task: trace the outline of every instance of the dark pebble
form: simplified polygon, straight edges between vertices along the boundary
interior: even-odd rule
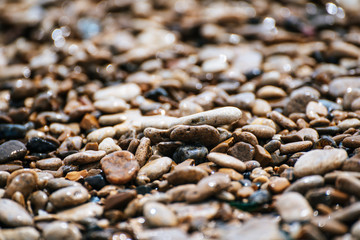
[[[326,146],[327,146],[337,147],[337,145],[335,141],[329,136],[323,136],[314,144],[314,148],[317,149],[322,149]]]
[[[18,160],[23,159],[27,152],[27,149],[25,145],[21,142],[16,140],[11,140],[9,141],[4,143],[0,145],[0,163],[3,163],[12,160]]]
[[[92,188],[96,190],[100,190],[102,188],[106,185],[106,181],[105,180],[101,174],[96,174],[98,175],[90,176],[85,178],[84,181],[88,183]]]
[[[34,137],[30,139],[29,140],[27,143],[27,148],[32,152],[41,152],[39,153],[45,152],[49,152],[53,151],[57,149],[59,145],[57,143],[50,141],[49,140],[37,137]]]
[[[141,185],[141,186],[136,187],[136,190],[137,194],[144,195],[151,192],[152,188],[150,187],[145,185]]]
[[[155,101],[158,101],[158,99],[161,95],[162,96],[168,97],[168,95],[167,91],[163,88],[160,87],[149,91],[144,94],[145,97],[151,99]]]
[[[271,200],[271,195],[268,191],[264,190],[260,190],[255,192],[248,198],[249,203],[258,204],[256,205],[261,205],[267,203],[269,203]]]
[[[331,206],[338,204],[343,204],[347,202],[349,198],[349,195],[331,187],[322,187],[324,188],[313,189],[308,191],[306,195],[305,195],[310,204],[315,207],[317,205],[321,203],[326,205]]]
[[[14,124],[0,124],[0,138],[3,139],[13,139],[24,138],[28,129],[27,129],[26,125]]]
[[[188,145],[180,146],[175,152],[173,156],[173,158],[176,163],[180,163],[187,159],[193,159],[195,160],[195,164],[198,164],[203,163],[208,153],[208,149],[205,147],[199,144],[195,144],[197,145]]]
[[[340,132],[340,128],[337,126],[330,126],[328,127],[315,127],[316,132],[317,131],[319,135],[325,135],[325,134],[333,136],[334,135],[335,135]]]
[[[238,181],[243,185],[241,186],[247,187],[248,185],[248,187],[252,185],[252,182],[248,179],[243,179]]]

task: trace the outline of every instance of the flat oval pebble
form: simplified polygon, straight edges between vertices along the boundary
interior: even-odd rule
[[[140,88],[137,84],[131,83],[128,83],[124,84],[120,84],[103,88],[99,90],[94,94],[94,98],[95,100],[106,99],[113,97],[122,99],[126,101],[129,101],[137,96],[141,93],[141,89]]]
[[[115,113],[122,112],[129,108],[128,104],[122,99],[118,98],[109,98],[105,99],[97,100],[98,101],[94,102],[94,106],[96,109],[106,113]]]
[[[245,131],[253,133],[256,137],[265,139],[272,138],[275,134],[276,133],[275,129],[272,128],[268,126],[264,125],[257,125],[253,124],[255,125],[247,125],[243,127],[242,128],[243,131]]]
[[[271,105],[266,101],[262,99],[256,99],[252,105],[251,110],[253,114],[260,117],[265,116],[272,110]]]
[[[360,79],[357,77],[339,77],[341,78],[337,78],[333,79],[329,85],[329,92],[332,97],[341,97],[345,94],[348,89],[360,88]]]
[[[104,151],[99,151],[87,150],[89,151],[80,152],[73,154],[72,154],[68,156],[63,160],[64,164],[69,165],[74,164],[79,165],[91,163],[99,161],[106,155],[106,152]]]
[[[226,63],[226,58],[223,59],[219,57],[217,58],[215,58],[209,59],[203,62],[202,66],[202,70],[205,72],[213,73],[220,72],[225,70],[229,67],[227,61]]]
[[[85,204],[58,212],[56,215],[57,218],[66,221],[72,221],[77,222],[88,218],[92,218],[101,216],[103,213],[103,206],[97,205],[99,204],[92,202],[90,202]]]
[[[101,164],[103,172],[104,171],[106,178],[110,183],[115,184],[125,184],[132,180],[136,175],[140,168],[138,162],[135,157],[131,152],[127,151],[117,151],[108,155],[101,159]]]
[[[33,227],[15,227],[17,228],[9,229],[1,229],[0,232],[0,238],[6,240],[10,240],[14,239],[19,240],[36,240],[40,239],[40,233]]]
[[[278,87],[272,86],[265,86],[261,88],[256,92],[257,97],[265,99],[274,98],[279,98],[286,97],[287,94],[286,93],[284,90]]]
[[[81,233],[79,229],[74,224],[70,224],[66,222],[58,221],[56,221],[51,223],[47,224],[43,230],[43,235],[46,240],[78,240],[82,239]]]
[[[338,124],[338,127],[343,131],[344,131],[350,128],[356,128],[360,127],[360,120],[356,118],[349,118],[351,119],[346,119],[342,121]]]
[[[356,148],[360,147],[360,135],[355,135],[357,136],[352,136],[344,138],[342,142],[343,146],[351,148]]]
[[[324,178],[322,176],[318,175],[312,175],[310,176],[306,176],[301,178],[297,180],[288,187],[285,191],[286,192],[292,192],[290,191],[298,192],[302,194],[303,194],[307,193],[305,192],[313,188],[318,188],[324,186],[325,182]]]
[[[342,149],[331,149],[329,150],[313,150],[304,154],[298,159],[294,167],[294,172],[296,176],[301,177],[311,175],[315,175],[319,174],[321,175],[328,172],[339,168],[348,157],[347,152]]]
[[[181,167],[177,168],[173,171],[171,171],[167,177],[168,182],[171,184],[175,185],[179,185],[189,183],[196,183],[206,176],[208,176],[208,174],[206,171],[199,167],[191,166],[184,166],[186,167]]]
[[[29,150],[32,152],[37,152],[41,153],[46,152],[50,152],[56,150],[59,146],[57,142],[51,141],[47,139],[36,137],[32,137],[34,138],[29,139],[26,145],[28,150]]]
[[[119,124],[125,122],[127,119],[126,115],[122,113],[119,113],[115,114],[109,114],[100,116],[98,120],[100,125],[105,126],[111,126]]]
[[[180,163],[185,160],[190,159],[194,159],[196,163],[197,164],[201,163],[205,160],[207,153],[208,155],[208,150],[206,147],[199,144],[193,145],[184,145],[177,148],[173,155],[173,159],[176,163]]]
[[[7,199],[0,199],[0,222],[4,225],[10,227],[30,226],[33,225],[33,220],[29,213],[19,204],[11,200]]]
[[[280,146],[280,154],[284,155],[298,152],[307,150],[311,148],[313,144],[311,141],[300,141],[298,142],[288,143]]]
[[[28,197],[31,192],[35,189],[37,188],[38,180],[38,174],[31,170],[29,171],[20,170],[12,173],[8,179],[8,183],[5,192],[5,196],[10,197],[12,197],[15,192],[19,192],[23,194],[24,197]]]
[[[87,140],[91,142],[97,142],[99,143],[104,139],[108,137],[112,138],[115,136],[116,132],[114,128],[112,127],[105,127],[93,131],[89,134],[87,136]]]
[[[149,202],[144,205],[143,213],[146,220],[150,226],[155,227],[173,227],[177,225],[178,223],[177,219],[174,213],[165,205],[161,203],[155,202]]]
[[[289,192],[281,195],[276,199],[275,206],[281,217],[285,222],[304,221],[310,220],[313,214],[313,211],[311,207],[305,198],[300,194],[296,192]]]
[[[60,168],[58,167],[61,167],[63,163],[61,159],[59,158],[49,158],[47,159],[43,159],[36,162],[36,167],[40,169],[47,170],[56,170]]]
[[[21,142],[16,140],[9,140],[11,141],[4,142],[4,143],[0,145],[0,163],[4,163],[9,161],[12,160],[18,159],[19,160],[23,159],[26,154],[27,150],[26,146]]]
[[[84,187],[80,186],[72,186],[68,187],[62,188],[54,192],[50,195],[49,200],[54,206],[54,207],[59,208],[69,207],[81,204],[88,200],[89,196],[88,192]]]
[[[219,131],[215,128],[211,126],[207,125],[193,126],[185,126],[181,125],[176,127],[171,131],[170,135],[170,139],[175,141],[177,140],[187,142],[191,141],[192,142],[198,142],[206,146],[211,146],[215,145],[219,143],[220,137]]]
[[[173,162],[171,158],[166,157],[162,157],[157,159],[156,159],[149,162],[142,167],[139,171],[137,175],[136,180],[137,184],[142,185],[143,185],[149,182],[157,179],[169,171],[171,166]]]
[[[326,107],[320,103],[313,101],[312,101],[308,103],[306,109],[306,116],[311,120],[321,117],[325,117],[328,113],[328,111]]]
[[[246,166],[243,162],[236,158],[228,155],[226,154],[213,152],[209,154],[208,153],[207,157],[209,160],[209,161],[213,162],[218,165],[222,167],[231,168],[237,170],[235,171],[243,172],[246,170]]]

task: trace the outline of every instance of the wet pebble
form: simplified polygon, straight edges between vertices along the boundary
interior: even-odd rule
[[[281,144],[280,150],[280,154],[285,155],[298,152],[301,151],[305,151],[311,148],[313,144],[311,141],[301,141],[299,142],[289,143],[282,145]]]
[[[17,159],[19,160],[23,159],[27,152],[27,148],[26,147],[22,142],[15,140],[10,140],[0,145],[0,163],[4,163],[9,161]]]
[[[27,130],[29,130],[27,125],[13,124],[0,124],[0,134],[1,138],[6,139],[17,139],[24,138],[26,134]]]
[[[357,196],[359,199],[360,195],[360,180],[355,177],[349,176],[345,176],[340,175],[336,180],[335,187],[338,189],[349,194]]]
[[[346,151],[342,149],[333,149],[329,150],[313,150],[306,153],[298,159],[294,167],[294,172],[296,176],[301,177],[309,175],[323,174],[328,172],[339,168],[347,158],[348,156]]]
[[[208,149],[206,147],[199,144],[194,144],[196,145],[185,145],[178,147],[173,155],[173,159],[176,163],[180,163],[187,159],[194,159],[196,163],[197,164],[202,163],[205,159],[208,153]]]
[[[51,140],[37,137],[32,137],[34,138],[29,139],[26,145],[28,150],[29,150],[32,152],[42,153],[47,152],[55,151],[59,146],[59,144],[58,143],[54,141],[49,141]]]
[[[339,77],[341,78],[337,78],[333,79],[329,85],[329,92],[332,97],[340,97],[344,96],[344,95],[348,89],[360,88],[360,82],[358,77]]]
[[[87,140],[91,142],[97,142],[99,143],[104,139],[109,137],[112,138],[115,136],[116,132],[114,128],[112,127],[105,127],[93,131],[89,134],[87,136]]]
[[[261,205],[267,203],[269,203],[271,200],[271,194],[266,190],[259,190],[257,191],[256,191],[249,196],[248,201],[250,204]]]
[[[101,159],[101,167],[105,174],[106,178],[110,183],[115,184],[125,184],[132,180],[136,175],[140,168],[138,162],[135,157],[131,152],[125,151],[117,151],[108,155]]]
[[[253,133],[256,137],[264,139],[272,138],[275,134],[276,133],[275,129],[272,128],[268,126],[264,125],[257,125],[253,124],[255,125],[247,125],[243,127],[242,128],[243,131],[245,131]]]
[[[104,138],[106,139],[102,140],[98,147],[98,149],[101,151],[105,151],[107,155],[108,154],[115,151],[120,151],[121,149],[115,142],[112,138]]]
[[[169,175],[167,175],[167,179],[169,183],[169,184],[176,185],[180,185],[188,183],[196,183],[206,176],[208,176],[208,174],[206,171],[199,167],[191,166],[184,166],[186,167],[181,167],[177,168],[169,173]]]
[[[178,223],[177,219],[174,213],[165,205],[161,203],[155,202],[149,202],[144,205],[143,213],[146,220],[149,225],[153,227],[173,227],[177,225]]]
[[[287,222],[302,221],[307,221],[311,219],[313,212],[312,208],[311,207],[305,198],[300,194],[296,192],[289,192],[283,194],[277,198],[275,204],[276,208],[283,220]]]
[[[70,207],[78,205],[82,203],[83,203],[89,199],[89,195],[87,190],[83,187],[79,186],[69,186],[71,187],[66,187],[58,190],[54,192],[49,196],[49,201],[55,206],[53,207],[59,208]]]
[[[13,196],[14,193],[19,192],[26,198],[27,197],[28,197],[31,192],[39,186],[37,186],[38,182],[38,174],[35,172],[31,170],[27,171],[28,170],[19,170],[14,172],[9,176],[8,181],[7,188],[6,186],[5,196],[9,197],[9,198]]]
[[[229,168],[237,170],[235,171],[243,172],[246,170],[246,166],[243,162],[236,158],[228,155],[226,154],[213,152],[207,155],[208,160],[222,167]]]
[[[33,225],[33,220],[28,212],[22,206],[15,202],[11,200],[7,199],[0,199],[0,222],[4,225],[10,227],[30,226]]]
[[[10,240],[14,239],[19,240],[36,240],[40,239],[40,234],[35,228],[31,227],[15,227],[17,228],[9,229],[1,229],[0,232],[0,238],[6,240]]]
[[[230,155],[242,161],[242,162],[246,162],[252,160],[255,154],[255,148],[250,144],[242,142],[239,142],[237,143],[227,151],[229,155]]]
[[[321,117],[325,117],[328,113],[328,112],[327,108],[320,103],[313,101],[312,101],[308,103],[306,109],[306,116],[311,120]]]
[[[98,203],[88,202],[90,203],[83,204],[79,206],[64,210],[57,213],[56,216],[59,219],[66,221],[72,221],[76,222],[81,221],[88,218],[92,218],[101,216],[103,213],[103,207],[97,204]]]
[[[151,181],[158,179],[163,175],[169,171],[171,166],[173,162],[170,158],[166,157],[162,157],[157,159],[156,159],[149,162],[142,167],[139,171],[136,178],[136,181],[138,185],[143,185]]]
[[[178,126],[173,129],[170,134],[170,139],[176,141],[176,140],[186,142],[197,142],[206,146],[213,146],[219,143],[220,137],[220,135],[217,129],[211,126],[207,125],[201,125],[199,126]]]
[[[140,87],[137,85],[133,83],[129,83],[125,84],[120,84],[103,88],[97,91],[94,95],[94,99],[97,100],[107,99],[112,97],[114,98],[118,98],[122,99],[126,101],[129,101],[139,95],[140,95],[141,91]]]
[[[140,141],[135,153],[135,157],[138,162],[140,167],[144,166],[147,161],[152,154],[151,146],[151,142],[149,138],[145,137],[143,137]]]
[[[305,195],[306,191],[315,188],[323,187],[325,182],[323,177],[319,175],[313,175],[309,176],[306,176],[297,180],[290,185],[285,191],[286,192],[292,192],[290,191],[298,192]]]
[[[351,119],[346,119],[342,121],[339,124],[338,122],[338,127],[343,131],[344,131],[350,128],[356,128],[360,127],[360,120],[356,118],[349,118]]]
[[[265,86],[261,88],[256,92],[257,97],[265,99],[278,98],[286,97],[287,96],[286,92],[282,89],[278,87],[272,86]]]
[[[286,117],[280,113],[276,111],[273,111],[267,115],[276,123],[283,127],[283,128],[291,130],[296,129],[297,126],[295,122],[293,122],[290,118]]]
[[[81,233],[77,226],[76,225],[69,223],[61,221],[55,221],[53,222],[48,224],[44,227],[43,231],[43,235],[46,240],[78,240],[82,239]]]
[[[44,159],[37,161],[36,162],[36,167],[43,170],[53,170],[55,171],[61,167],[63,163],[61,159],[59,158],[47,158],[49,159]]]
[[[357,136],[352,136],[344,138],[342,142],[343,146],[351,148],[356,148],[360,147],[360,135],[355,135]]]
[[[73,154],[72,154],[68,156],[63,160],[64,164],[69,165],[75,164],[77,165],[81,165],[96,162],[101,160],[106,154],[106,152],[104,151],[99,151],[87,150],[89,151],[80,152]]]
[[[269,189],[272,193],[276,194],[281,193],[285,190],[290,186],[290,182],[285,178],[281,177],[276,177],[274,178],[270,178],[270,180],[268,186]]]

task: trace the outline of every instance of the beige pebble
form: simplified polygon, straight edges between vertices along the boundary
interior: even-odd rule
[[[145,185],[145,184],[160,178],[163,175],[169,171],[171,166],[173,162],[170,158],[166,157],[163,157],[150,161],[141,168],[138,173],[136,179],[136,183],[139,185]]]
[[[36,167],[43,170],[53,170],[55,171],[61,167],[62,165],[63,164],[61,159],[59,158],[46,158],[48,159],[43,159],[36,162]]]
[[[140,142],[135,153],[135,157],[138,162],[140,167],[144,166],[147,161],[152,154],[151,146],[151,142],[149,138],[145,137],[143,137],[140,141]]]
[[[113,126],[119,124],[120,124],[126,121],[127,119],[126,115],[125,115],[122,113],[118,113],[116,114],[109,114],[100,116],[98,122],[99,120],[99,124],[103,126]]]
[[[290,118],[286,117],[280,113],[276,111],[273,111],[267,115],[276,123],[283,127],[283,128],[291,130],[296,129],[297,126],[295,122],[293,122]]]
[[[167,175],[167,179],[170,184],[175,185],[179,185],[189,183],[196,183],[206,176],[208,176],[208,174],[205,170],[200,167],[194,166],[184,166],[186,167],[181,167],[177,168],[169,173],[169,175]]]
[[[224,57],[220,57],[209,59],[203,62],[202,66],[202,70],[205,72],[214,73],[223,71],[227,69],[229,65],[228,64],[226,60],[226,59],[225,55]]]
[[[246,167],[244,163],[238,159],[229,155],[221,153],[212,152],[207,155],[208,160],[222,167],[235,169],[236,171],[243,172],[246,170]]]
[[[274,128],[264,125],[247,125],[243,127],[242,128],[243,131],[247,131],[253,133],[256,137],[261,138],[266,138],[264,139],[271,138],[276,134],[274,133],[276,133]]]
[[[161,203],[155,202],[149,202],[144,205],[143,212],[145,218],[149,225],[153,227],[173,227],[177,225],[178,223],[176,216],[167,206]]]
[[[98,204],[93,202],[90,202],[85,204],[58,212],[56,215],[57,218],[62,220],[65,221],[72,221],[77,222],[85,219],[88,218],[100,217],[103,213],[103,207]]]
[[[238,181],[244,179],[243,175],[234,170],[235,169],[229,168],[221,168],[217,171],[220,173],[222,173],[228,175],[232,181]]]
[[[114,139],[110,138],[106,138],[99,144],[98,149],[101,151],[105,151],[107,155],[108,154],[111,153],[115,151],[118,151],[123,150],[115,143]]]
[[[55,221],[46,225],[43,230],[43,235],[46,240],[78,240],[82,239],[82,236],[80,231],[76,225],[74,224],[69,223],[61,221]]]
[[[116,132],[114,128],[112,127],[105,127],[93,131],[87,135],[87,140],[91,142],[96,142],[100,143],[102,140],[108,137],[112,138],[115,136]]]
[[[275,98],[279,98],[286,97],[287,96],[286,92],[282,89],[278,87],[272,86],[264,86],[258,90],[256,94],[258,98],[267,99]]]
[[[33,225],[33,220],[29,213],[19,204],[9,199],[0,199],[0,221],[3,225],[11,227],[29,226]]]
[[[108,98],[104,99],[98,100],[94,102],[94,107],[98,110],[105,113],[117,113],[122,112],[128,109],[129,107],[129,106],[123,99],[119,98]]]
[[[286,188],[290,186],[290,182],[285,178],[281,177],[275,177],[270,179],[268,187],[271,192],[275,194],[282,193]]]
[[[65,165],[69,165],[74,164],[79,165],[91,163],[99,161],[106,155],[106,152],[104,151],[99,151],[87,150],[89,151],[80,152],[73,154],[72,154],[68,156],[63,160]]]
[[[0,239],[7,240],[36,240],[40,239],[40,234],[35,228],[31,227],[16,227],[18,228],[6,229],[1,229],[0,232]]]
[[[296,192],[290,192],[282,194],[278,197],[275,203],[275,206],[281,217],[285,222],[301,221],[305,221],[310,220],[313,214],[313,211],[307,200],[300,194]]]
[[[90,196],[89,196],[88,192],[84,187],[80,186],[68,186],[70,187],[62,188],[54,192],[49,196],[49,201],[55,206],[53,207],[59,208],[70,207],[78,205],[88,200]]]
[[[280,148],[280,153],[281,155],[285,155],[298,152],[307,150],[311,148],[313,144],[311,141],[298,141],[300,142],[295,142],[281,145]]]
[[[328,113],[328,111],[326,107],[320,103],[313,101],[311,101],[307,104],[306,109],[306,116],[311,120],[321,117],[325,117]]]
[[[272,110],[271,106],[266,100],[260,99],[256,99],[253,104],[252,107],[252,113],[255,115],[260,117],[265,116]]]
[[[106,99],[113,97],[122,99],[126,101],[129,101],[133,99],[137,96],[140,95],[141,91],[140,87],[136,84],[132,83],[128,83],[124,84],[120,84],[103,88],[94,93],[94,98],[95,100]]]

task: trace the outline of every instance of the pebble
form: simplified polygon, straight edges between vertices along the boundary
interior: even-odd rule
[[[42,153],[47,152],[55,151],[59,146],[59,143],[55,141],[51,141],[50,139],[46,139],[37,137],[32,137],[34,138],[29,139],[26,145],[28,150],[32,152]]]
[[[360,88],[360,79],[357,77],[341,77],[333,79],[329,85],[329,93],[332,97],[336,98],[337,97],[343,97],[345,93],[349,90],[355,89],[356,88]]]
[[[296,123],[291,120],[290,118],[286,117],[280,113],[276,111],[273,111],[268,114],[268,115],[273,121],[281,126],[286,129],[292,130],[297,128],[297,127]]]
[[[171,131],[170,135],[170,139],[174,141],[179,140],[177,141],[190,142],[197,142],[206,146],[213,146],[219,143],[220,138],[220,134],[218,130],[217,129],[213,127],[208,125],[192,126],[187,126],[179,125],[181,126],[177,126]]]
[[[317,101],[320,95],[318,91],[317,91],[313,88],[308,87],[304,87],[296,90],[292,92],[290,96],[290,100],[287,104],[284,109],[284,115],[288,115],[292,113],[305,113],[307,104],[311,101]]]
[[[318,175],[313,175],[309,176],[306,176],[299,179],[292,183],[285,191],[286,192],[298,192],[302,194],[304,194],[309,190],[315,188],[319,188],[323,186],[324,186],[325,182],[324,178],[322,176]]]
[[[48,195],[43,191],[39,190],[34,192],[29,196],[29,200],[31,204],[32,209],[35,214],[37,214],[39,210],[44,210],[48,201]]]
[[[349,195],[332,187],[328,187],[324,186],[326,187],[312,189],[307,192],[305,196],[308,201],[312,206],[316,206],[319,204],[324,204],[328,206],[330,206],[338,204],[342,205],[349,201]]]
[[[31,227],[17,227],[13,229],[1,229],[0,232],[0,239],[7,240],[32,240],[36,240],[40,239],[40,234],[35,228]]]
[[[281,193],[285,190],[290,186],[290,182],[285,178],[281,177],[273,177],[275,178],[270,178],[270,180],[268,186],[269,190],[273,193],[276,194]]]
[[[262,205],[270,202],[271,200],[271,194],[266,190],[258,190],[251,194],[248,199],[249,204],[254,205]]]
[[[226,60],[226,59],[225,55],[224,58],[221,57],[209,59],[203,62],[202,66],[202,70],[205,72],[213,73],[220,72],[226,70],[229,66]]]
[[[59,189],[71,186],[82,186],[79,183],[62,178],[54,178],[49,180],[46,185],[46,189],[51,192],[53,192]]]
[[[129,107],[129,106],[123,99],[117,98],[108,98],[104,99],[98,100],[94,102],[94,107],[98,110],[105,113],[117,113],[122,112],[128,109]]]
[[[360,158],[359,154],[357,154],[353,156],[345,161],[342,166],[342,170],[347,171],[349,171],[360,172],[360,163],[359,165]]]
[[[125,184],[135,178],[137,173],[140,169],[139,164],[135,157],[131,152],[127,151],[117,151],[107,155],[101,159],[101,165],[102,169],[105,174],[107,180],[112,184],[120,185],[121,184]]]
[[[148,224],[153,227],[173,227],[177,225],[178,223],[176,216],[167,206],[161,203],[155,202],[149,202],[144,205],[143,212],[143,214]]]
[[[327,108],[323,105],[320,103],[313,101],[312,101],[308,103],[306,109],[306,116],[311,120],[316,119],[320,117],[324,117],[327,116],[328,112]]]
[[[111,153],[115,151],[119,151],[122,150],[115,142],[112,138],[104,138],[106,139],[102,140],[98,147],[99,150],[101,151],[105,151],[107,155],[108,154]]]
[[[228,175],[232,181],[238,181],[244,179],[243,175],[238,172],[235,170],[231,168],[221,168],[217,171],[220,173],[222,173]]]
[[[28,212],[22,206],[15,202],[11,200],[2,198],[4,199],[0,199],[0,222],[4,225],[10,227],[30,226],[33,225],[33,220]]]
[[[0,171],[0,188],[5,188],[5,187],[7,183],[7,179],[9,178],[10,174],[9,172],[5,171]]]
[[[356,239],[360,239],[360,222],[359,220],[357,221],[352,225],[351,229],[351,233],[352,237]]]
[[[64,159],[63,161],[65,165],[71,165],[75,164],[76,165],[80,165],[87,164],[99,161],[106,155],[106,152],[104,151],[99,151],[87,150],[87,151],[75,153],[70,155],[65,158]]]
[[[255,146],[259,144],[257,139],[255,135],[250,132],[242,132],[242,130],[240,129],[238,129],[234,131],[232,135],[234,138],[235,142],[243,142],[251,144],[253,146]]]
[[[250,144],[242,142],[237,142],[233,147],[229,148],[228,153],[230,155],[242,161],[242,162],[246,162],[252,160],[255,154],[255,148]]]
[[[237,107],[241,109],[251,109],[251,107],[254,103],[256,98],[254,93],[250,92],[243,92],[245,93],[241,93],[234,95],[229,96],[228,100],[231,105]]]
[[[349,118],[351,119],[346,119],[338,123],[338,127],[343,131],[344,131],[350,128],[359,128],[360,126],[360,120],[356,118]]]
[[[230,186],[231,181],[228,175],[217,173],[219,174],[215,174],[205,177],[198,182],[196,188],[193,190],[186,193],[186,201],[189,202],[199,202],[204,200],[211,196],[212,196],[220,192]]]
[[[191,166],[186,166],[182,167],[179,167],[169,173],[166,178],[169,183],[169,184],[176,185],[180,185],[190,183],[196,183],[206,176],[208,176],[208,173],[203,169],[199,167]]]
[[[43,231],[43,235],[46,240],[78,240],[82,239],[82,236],[80,231],[76,225],[61,221],[55,221],[53,222],[48,224],[44,227]]]
[[[59,220],[68,221],[78,222],[88,218],[92,218],[101,216],[103,213],[103,207],[93,202],[90,202],[79,206],[64,210],[59,212],[55,215]]]
[[[296,192],[288,192],[281,195],[276,199],[275,206],[281,217],[285,222],[306,221],[310,220],[312,216],[313,212],[313,210],[305,198],[300,194]]]
[[[145,137],[143,137],[140,141],[140,142],[135,153],[135,157],[138,162],[140,167],[144,166],[147,161],[152,154],[151,146],[151,142],[149,138]]]
[[[348,229],[348,227],[342,223],[340,223],[340,222],[326,217],[322,217],[318,216],[311,219],[311,223],[316,226],[324,232],[335,235],[341,235],[347,233]]]
[[[112,138],[115,136],[116,132],[114,128],[112,127],[105,127],[93,131],[89,134],[87,136],[87,140],[90,142],[97,142],[99,143],[104,139],[109,137]]]
[[[85,130],[87,131],[92,129],[96,129],[100,128],[99,122],[98,121],[96,117],[90,114],[85,114],[80,123],[80,127]]]
[[[271,105],[266,101],[262,99],[256,99],[252,105],[252,109],[251,109],[253,114],[260,117],[265,116],[272,110]]]
[[[256,145],[255,148],[255,152],[254,159],[259,162],[262,167],[265,167],[269,165],[272,161],[272,157],[270,153],[263,147],[259,145]]]
[[[289,143],[281,145],[280,148],[280,153],[281,155],[285,155],[298,152],[300,151],[304,151],[308,150],[312,147],[313,143],[310,141],[301,141],[299,142]]]
[[[178,147],[174,153],[172,158],[176,163],[180,163],[188,159],[194,159],[196,164],[200,164],[200,163],[204,162],[205,159],[208,153],[208,149],[206,147],[199,144],[196,144],[192,145],[185,145]]]
[[[228,155],[227,154],[212,152],[207,155],[208,160],[222,167],[229,168],[237,170],[235,171],[243,172],[246,170],[246,166],[243,162],[236,158]]]
[[[98,174],[93,176],[89,176],[85,178],[84,177],[84,181],[89,184],[92,188],[96,190],[100,190],[102,188],[106,186],[106,182],[104,178],[101,174]]]
[[[145,184],[160,178],[163,175],[169,171],[173,162],[171,158],[166,157],[162,157],[157,159],[150,161],[141,168],[138,173],[136,179],[136,183],[139,185],[145,185]]]
[[[347,137],[343,139],[342,143],[344,147],[352,148],[356,148],[360,147],[360,135],[357,135],[353,136]]]
[[[23,159],[27,152],[27,148],[26,147],[22,142],[15,140],[9,140],[11,141],[4,142],[4,143],[0,145],[0,163],[4,163],[13,160],[19,160]]]
[[[6,198],[7,197],[12,197],[14,193],[19,192],[26,198],[28,197],[33,190],[37,188],[38,180],[38,174],[35,172],[31,170],[17,170],[19,171],[15,171],[9,176],[5,193]]]
[[[243,131],[251,132],[252,133],[257,137],[261,139],[267,139],[272,138],[275,134],[276,132],[274,128],[264,125],[257,125],[253,124],[255,125],[247,125],[243,127],[242,128]]]
[[[338,221],[345,222],[352,222],[357,221],[360,215],[360,202],[355,202],[350,205],[333,212],[329,215],[330,218]]]
[[[27,125],[13,124],[0,124],[0,135],[2,139],[17,139],[24,138],[26,134],[27,130],[29,130]]]
[[[299,158],[295,164],[294,168],[294,172],[296,176],[301,177],[310,175],[323,174],[339,168],[348,157],[347,152],[342,149],[332,149],[330,150],[313,150],[304,154]]]
[[[70,186],[58,190],[54,192],[49,196],[49,200],[53,205],[54,207],[58,208],[62,208],[75,206],[81,204],[85,202],[89,199],[89,195],[87,190],[83,187],[81,186]]]
[[[37,161],[36,162],[36,167],[43,170],[53,170],[55,171],[59,169],[59,167],[61,167],[63,163],[61,159],[59,158],[46,158],[48,159],[44,159]]]
[[[98,120],[99,124],[103,126],[113,126],[119,124],[120,124],[126,121],[127,119],[126,115],[123,114],[123,113],[120,113],[116,114],[109,114],[100,116]]]
[[[129,101],[133,99],[137,96],[140,95],[141,91],[140,87],[136,84],[132,83],[126,83],[124,84],[120,84],[107,87],[101,89],[95,92],[94,97],[95,100],[99,100],[113,98],[119,98],[124,100],[128,102]]]
[[[282,98],[287,96],[286,92],[282,89],[278,87],[272,86],[264,86],[257,91],[256,95],[258,98],[267,99],[278,98]]]
[[[355,177],[351,176],[339,175],[341,176],[337,177],[335,185],[337,189],[338,189],[349,194],[357,196],[359,199],[360,195],[360,180]]]

